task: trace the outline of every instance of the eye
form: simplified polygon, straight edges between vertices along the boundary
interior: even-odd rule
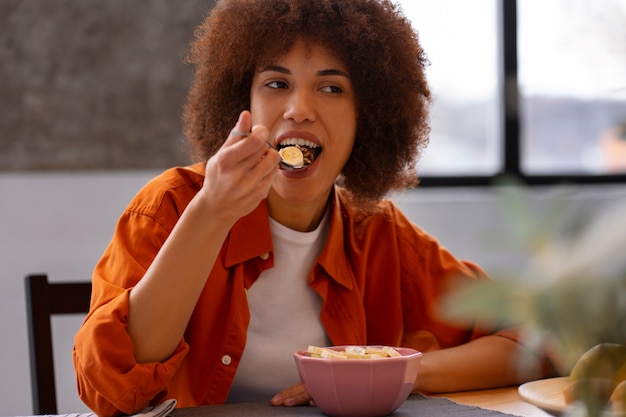
[[[321,88],[321,91],[334,94],[338,94],[343,92],[343,90],[341,87],[334,85],[330,85]]]
[[[287,83],[283,81],[271,81],[267,83],[266,82],[266,86],[270,88],[277,89],[282,89],[287,88]]]

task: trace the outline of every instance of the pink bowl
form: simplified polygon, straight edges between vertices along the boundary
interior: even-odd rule
[[[395,347],[402,356],[398,357],[363,359],[322,358],[314,357],[306,351],[298,351],[293,354],[301,380],[316,404],[326,415],[337,417],[376,417],[385,416],[395,411],[408,397],[414,385],[421,360],[422,353],[410,348]],[[334,346],[329,349],[343,351],[346,346]]]

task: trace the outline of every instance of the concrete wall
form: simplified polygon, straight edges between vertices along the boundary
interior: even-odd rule
[[[2,0],[0,7],[0,170],[152,168],[179,163],[186,158],[187,150],[181,133],[179,117],[193,68],[183,62],[194,30],[215,2],[211,0],[188,0],[181,2],[162,0],[145,0],[140,2],[89,0],[72,1]]]

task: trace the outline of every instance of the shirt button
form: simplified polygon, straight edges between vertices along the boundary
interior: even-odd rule
[[[268,259],[270,255],[269,252],[265,252],[260,255],[260,257],[262,260],[266,260]]]
[[[227,366],[231,364],[232,360],[232,358],[228,355],[223,355],[221,359],[221,362],[222,364]]]

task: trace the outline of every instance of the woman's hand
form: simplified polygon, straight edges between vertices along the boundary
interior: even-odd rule
[[[208,205],[212,213],[219,213],[233,222],[254,210],[263,199],[267,197],[269,190],[277,172],[280,158],[277,152],[269,147],[267,143],[269,132],[264,126],[251,127],[251,114],[247,111],[243,111],[240,116],[230,135],[216,154],[208,160],[206,165],[204,186],[201,192],[204,203]],[[246,136],[240,133],[249,132]]]
[[[309,405],[313,406],[315,405],[303,384],[300,382],[280,392],[274,396],[271,400],[271,404],[277,406],[283,405],[284,406],[292,406]]]
[[[128,330],[135,346],[135,357],[139,363],[164,361],[172,354],[180,342],[195,306],[230,228],[238,219],[254,210],[267,195],[278,168],[280,157],[276,151],[269,148],[266,141],[269,133],[265,127],[258,126],[252,129],[250,112],[243,111],[233,131],[250,132],[249,136],[232,134],[214,156],[207,161],[205,181],[202,188],[185,209],[177,223],[143,277],[130,293],[130,310]]]

